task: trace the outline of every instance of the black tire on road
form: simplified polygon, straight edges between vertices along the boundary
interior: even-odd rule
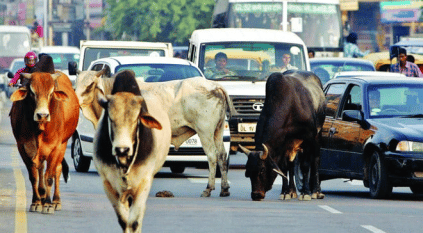
[[[392,188],[393,188],[388,179],[387,168],[379,153],[376,151],[372,154],[369,166],[369,185],[371,198],[380,199],[386,198],[390,196],[392,192]]]
[[[75,169],[78,172],[88,172],[89,168],[90,168],[91,158],[84,156],[82,151],[81,142],[78,136],[73,136],[72,141],[71,150],[71,154],[73,161]]]
[[[179,165],[171,165],[170,168],[171,172],[177,174],[182,174],[184,172],[185,168],[185,166]]]

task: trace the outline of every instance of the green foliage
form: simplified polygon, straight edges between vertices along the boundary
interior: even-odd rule
[[[108,6],[106,13],[106,23],[105,27],[111,31],[113,39],[122,39],[122,36],[126,34],[127,37],[136,38],[141,41],[153,41],[180,43],[186,43],[194,29],[206,28],[210,27],[214,4],[214,0],[157,0],[153,1],[137,0],[107,0]]]

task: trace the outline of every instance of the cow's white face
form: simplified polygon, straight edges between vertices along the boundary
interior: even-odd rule
[[[136,152],[138,140],[149,140],[147,139],[141,139],[137,138],[138,130],[142,127],[154,128],[161,129],[161,124],[147,113],[146,109],[142,111],[144,100],[142,96],[137,96],[131,93],[125,92],[120,92],[113,95],[107,95],[105,99],[99,99],[100,105],[106,108],[108,114],[109,134],[112,145],[112,155],[116,156],[119,165],[128,166]]]

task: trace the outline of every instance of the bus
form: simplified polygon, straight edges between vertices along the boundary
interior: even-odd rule
[[[31,51],[31,34],[29,29],[25,26],[4,25],[0,25],[0,70],[8,69],[12,61],[16,58],[23,58],[27,52]]]
[[[317,56],[341,56],[343,49],[343,35],[340,6],[339,0],[217,0],[214,9],[212,23],[212,28],[260,28],[281,30],[294,32],[303,40],[308,48],[315,51]]]

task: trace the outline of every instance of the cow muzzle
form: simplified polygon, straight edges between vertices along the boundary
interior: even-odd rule
[[[265,192],[261,191],[253,191],[255,192],[251,192],[251,197],[253,201],[260,201],[265,198]]]

